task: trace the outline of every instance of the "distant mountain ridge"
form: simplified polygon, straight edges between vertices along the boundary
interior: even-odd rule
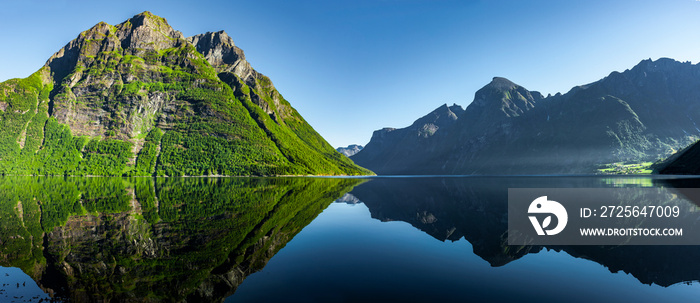
[[[339,152],[347,157],[349,157],[355,154],[363,149],[363,146],[355,144],[352,144],[346,147],[340,147],[336,149]]]
[[[245,58],[244,53],[225,32],[206,33],[187,38],[170,26],[165,19],[145,11],[116,26],[102,22],[83,32],[51,57],[41,69],[26,79],[11,79],[0,84],[0,174],[60,175],[137,175],[141,176],[220,175],[348,175],[371,174],[334,150],[277,91],[269,78],[255,71]]]
[[[572,88],[568,93],[545,97],[537,91],[530,91],[504,78],[497,77],[490,83],[475,93],[474,101],[462,112],[437,129],[431,121],[437,113],[446,113],[445,104],[406,128],[377,130],[362,151],[351,157],[357,164],[370,169],[379,174],[540,174],[563,173],[594,173],[599,166],[606,163],[656,161],[696,141],[700,136],[700,129],[697,124],[700,119],[700,66],[664,58],[654,61],[645,59],[629,71],[615,72],[597,82]]]

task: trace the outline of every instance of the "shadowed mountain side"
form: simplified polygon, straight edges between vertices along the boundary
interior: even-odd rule
[[[700,175],[700,146],[697,142],[679,151],[663,161],[654,164],[652,167],[655,173],[671,175]]]
[[[355,162],[380,174],[480,174],[495,175],[512,174],[593,173],[604,164],[619,162],[652,162],[665,157],[697,140],[700,130],[696,122],[700,120],[700,66],[667,59],[660,59],[656,61],[644,60],[630,70],[612,73],[604,79],[587,85],[575,87],[565,94],[543,97],[540,93],[528,90],[503,78],[497,78],[476,93],[473,102],[455,119],[455,123],[438,128],[427,137],[420,132],[425,119],[432,117],[432,113],[418,120],[411,127],[400,129],[388,128],[375,132],[371,140],[363,150],[351,157]]]
[[[424,163],[425,159],[432,159],[432,155],[443,152],[440,149],[441,144],[432,142],[442,142],[449,139],[442,136],[442,129],[447,128],[455,124],[459,116],[465,111],[458,105],[449,106],[444,104],[429,114],[415,121],[411,126],[402,129],[386,128],[374,132],[369,144],[350,158],[355,162],[374,167],[378,174],[391,174],[406,171],[430,171],[430,163]]]
[[[372,217],[384,221],[404,221],[441,241],[454,241],[464,238],[472,244],[474,253],[494,266],[503,266],[520,258],[527,254],[540,252],[543,248],[566,252],[572,256],[590,260],[605,266],[613,273],[621,271],[631,274],[642,283],[669,286],[677,283],[700,280],[700,265],[693,261],[700,256],[700,247],[696,246],[534,246],[507,246],[507,212],[508,188],[540,188],[544,187],[567,188],[624,187],[652,186],[652,180],[616,178],[595,178],[567,177],[551,178],[484,177],[478,178],[409,178],[405,179],[383,178],[375,179],[353,189],[351,195],[368,207]],[[682,193],[675,189],[659,188],[670,200]],[[619,197],[624,200],[641,197]]]
[[[63,178],[6,178],[0,179],[2,225],[0,259],[1,266],[19,267],[37,281],[40,287],[55,297],[68,299],[72,302],[217,302],[232,294],[247,276],[259,270],[305,226],[330,204],[361,181],[356,179],[330,179],[284,178],[279,179],[231,178],[214,179],[198,178],[177,179]]]

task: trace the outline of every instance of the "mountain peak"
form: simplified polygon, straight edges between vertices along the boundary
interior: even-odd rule
[[[466,110],[471,111],[473,115],[483,118],[485,113],[491,119],[503,116],[509,117],[518,116],[524,112],[533,108],[536,101],[544,98],[539,92],[533,91],[532,92],[518,85],[503,77],[494,77],[491,82],[476,92],[474,100]]]
[[[443,104],[437,108],[427,115],[413,123],[426,123],[425,119],[429,119],[431,123],[440,124],[437,122],[444,122],[457,120],[457,115],[450,109],[453,108],[447,105],[448,104]],[[462,108],[457,105],[457,107]]]
[[[165,19],[147,11],[136,15],[125,21],[115,26],[102,22],[83,32],[48,59],[45,65],[55,81],[59,82],[74,71],[77,66],[87,67],[96,62],[98,54],[107,54],[111,53],[119,57],[126,55],[132,55],[140,57],[154,56],[152,52],[186,46],[187,42],[181,32],[174,30]],[[76,73],[76,77],[82,76],[80,73]],[[73,82],[81,80],[76,78]]]
[[[500,90],[510,90],[517,87],[519,86],[508,79],[503,77],[493,77],[492,81],[486,86],[492,88]]]
[[[166,19],[155,15],[147,11],[138,14],[117,26],[118,31],[116,35],[122,43],[122,48],[133,48],[151,50],[160,50],[175,47],[181,44],[179,40],[184,38],[181,32],[174,30],[168,23]]]
[[[243,50],[235,46],[232,38],[224,31],[210,32],[197,35],[187,38],[188,41],[194,45],[198,52],[202,54],[211,65],[219,72],[231,72],[235,74],[246,82],[250,82],[256,75],[254,71],[250,66],[245,57]]]
[[[656,60],[649,59],[643,60],[638,64],[632,68],[633,71],[644,72],[669,72],[674,71],[679,69],[679,66],[686,65],[684,64],[690,65],[690,62],[680,62],[673,59],[663,57]]]
[[[463,107],[455,103],[454,102],[452,106],[449,106],[449,110],[453,112],[455,115],[459,116],[464,112],[464,108]]]
[[[156,15],[149,11],[144,11],[144,12],[134,15],[135,16],[131,18],[143,18],[156,19],[165,20],[165,19]]]
[[[131,23],[135,27],[146,26],[150,26],[156,28],[164,26],[171,28],[166,19],[153,14],[149,11],[145,11],[138,14],[129,19],[121,24],[127,23]]]
[[[415,121],[410,128],[417,132],[418,136],[425,137],[429,137],[433,135],[441,128],[443,128],[452,124],[458,120],[458,115],[461,111],[461,107],[455,104],[451,107],[444,103],[443,105]],[[453,108],[459,111],[458,113],[452,111]]]

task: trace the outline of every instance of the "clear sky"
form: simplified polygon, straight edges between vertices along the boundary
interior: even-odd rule
[[[547,94],[568,91],[571,87],[596,81],[614,71],[629,69],[644,59],[665,57],[696,63],[700,60],[700,0],[579,1],[575,0],[536,1],[510,0],[457,1],[447,0],[342,0],[174,1],[123,0],[115,1],[49,0],[0,1],[0,80],[27,76],[41,67],[49,57],[81,32],[101,21],[117,25],[134,15],[147,10],[167,19],[171,26],[189,36],[209,31],[225,30],[245,52],[247,58],[255,69],[271,78],[278,89],[319,133],[335,147],[356,143],[367,144],[374,130],[386,127],[405,127],[444,103],[466,106],[473,100],[474,93],[496,76],[505,77],[526,88]]]

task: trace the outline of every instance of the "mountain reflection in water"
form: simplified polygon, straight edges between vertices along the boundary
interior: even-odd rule
[[[679,298],[698,290],[692,283],[700,279],[700,246],[507,246],[507,212],[508,188],[654,187],[671,197],[685,199],[697,205],[700,199],[686,196],[683,189],[700,186],[699,180],[643,177],[453,177],[347,179],[337,178],[90,178],[0,177],[0,266],[19,268],[34,280],[40,289],[54,297],[73,302],[129,302],[294,301],[299,302],[356,301],[373,302],[503,300],[582,301],[600,298],[611,300],[635,299],[645,301]],[[596,280],[607,281],[619,294],[602,286],[591,292]],[[589,273],[602,265],[612,273]]]
[[[490,178],[428,178],[419,180],[407,179],[378,179],[353,190],[351,194],[368,207],[372,217],[384,221],[404,221],[441,241],[465,239],[473,245],[474,253],[495,267],[503,266],[520,258],[527,254],[540,252],[544,246],[507,246],[507,216],[508,188],[550,188],[655,187],[666,193],[669,199],[679,196],[695,204],[700,203],[700,199],[694,200],[683,195],[683,187],[700,187],[700,181],[692,179],[654,179],[647,177],[494,177]],[[700,280],[700,263],[693,261],[700,258],[700,246],[555,246],[545,247],[558,251],[564,251],[573,256],[591,260],[605,266],[612,272],[622,271],[634,275],[641,283],[668,286],[678,283]],[[654,206],[659,201],[648,201]],[[620,201],[624,201],[625,197],[620,197]]]
[[[246,276],[262,268],[272,256],[333,201],[362,180],[354,179],[260,178],[88,178],[0,177],[0,266],[18,267],[34,279],[43,290],[63,300],[79,302],[178,301],[204,302],[221,300],[232,293]]]
[[[700,290],[696,282],[700,277],[700,246],[507,246],[507,212],[508,188],[596,188],[600,187],[655,188],[660,195],[672,199],[684,199],[682,187],[695,187],[699,182],[685,178],[682,185],[673,178],[585,176],[569,177],[554,176],[550,177],[473,177],[375,178],[358,186],[327,209],[272,259],[263,270],[250,276],[227,302],[472,302],[623,302],[695,301]],[[644,201],[642,192],[633,201]]]

